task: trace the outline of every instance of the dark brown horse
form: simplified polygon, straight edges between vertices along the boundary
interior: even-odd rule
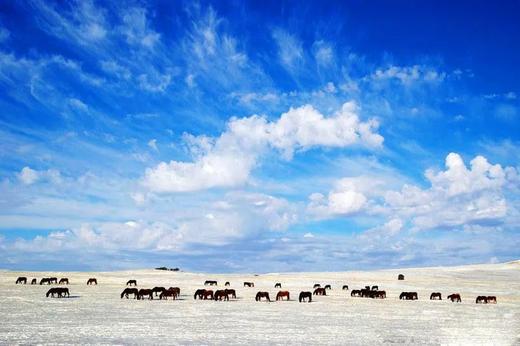
[[[131,285],[136,286],[137,286],[137,281],[135,280],[128,280],[126,284],[128,286],[133,286]]]
[[[328,285],[325,285],[324,289],[327,290],[328,288],[328,290],[332,289],[330,284],[326,284]]]
[[[167,289],[164,287],[154,287],[152,290],[154,294],[155,292],[155,296],[157,296],[161,293],[165,291]]]
[[[204,285],[217,286],[217,281],[213,280],[206,280],[204,283]]]
[[[225,285],[226,286],[230,286],[230,282],[226,282]]]
[[[25,277],[18,277],[15,283],[16,284],[26,284],[27,282],[27,278]]]
[[[175,300],[177,297],[177,291],[173,289],[170,289],[162,291],[159,297],[159,299],[163,299],[167,300],[168,297],[172,297],[172,300]]]
[[[355,289],[351,291],[351,297],[361,297],[361,290],[360,290]]]
[[[326,296],[326,292],[325,288],[321,288],[319,287],[315,289],[313,293],[315,295],[319,295]]]
[[[256,301],[261,301],[263,297],[264,298],[268,301],[270,302],[270,299],[269,294],[270,293],[266,292],[258,291],[255,298]]]
[[[229,296],[226,294],[226,290],[216,290],[214,294],[214,300],[217,301],[223,301],[223,300],[227,301],[229,300]]]
[[[487,304],[488,302],[487,296],[478,296],[476,299],[476,303],[479,304],[479,303],[483,304]]]
[[[418,300],[418,296],[417,292],[402,292],[399,297],[400,300]]]
[[[281,288],[282,287],[281,283],[276,283],[274,287],[275,288]]]
[[[373,293],[373,292],[377,292],[376,291],[372,291],[368,286],[363,289],[360,290],[360,296],[366,298],[372,297]]]
[[[440,292],[432,292],[430,296],[430,300],[442,300],[442,296]]]
[[[254,283],[252,282],[244,282],[243,285],[245,287],[254,287]]]
[[[49,280],[50,283],[53,284],[57,284],[58,282],[58,281],[57,277],[50,277]]]
[[[196,301],[197,297],[199,299],[203,299],[204,295],[205,289],[197,289],[194,294],[194,298]]]
[[[236,295],[236,291],[233,289],[225,289],[225,293],[228,297],[229,300],[229,296],[230,296],[235,299],[237,298]]]
[[[308,299],[309,304],[312,300],[312,293],[308,291],[301,291],[299,295],[299,302],[305,302],[306,299]]]
[[[314,283],[313,289],[321,287],[322,286],[318,283],[316,283],[315,285]]]
[[[287,301],[290,300],[290,295],[289,291],[280,291],[277,293],[276,300],[276,301],[281,300],[283,300],[284,297],[288,298],[286,299]]]
[[[97,284],[97,279],[95,278],[89,278],[87,281],[87,285],[97,285],[98,283]]]
[[[170,291],[174,291],[178,297],[179,295],[180,297],[180,288],[178,287],[169,287],[168,290]]]
[[[68,278],[62,278],[59,280],[59,284],[69,284],[69,282]]]
[[[128,299],[129,299],[129,295],[132,294],[134,295],[134,299],[137,299],[139,292],[137,288],[125,288],[121,294],[121,300],[124,296],[125,297]]]
[[[348,285],[343,285],[342,290],[348,290],[349,289]]]
[[[214,294],[212,290],[204,290],[203,297],[204,300],[213,300]]]
[[[447,299],[451,300],[453,302],[461,302],[461,298],[460,294],[456,293],[458,294],[452,294],[447,296]]]
[[[496,296],[487,296],[487,302],[491,304],[497,304],[497,300]]]
[[[379,291],[372,291],[371,299],[372,298],[381,299],[385,299],[386,297],[386,291],[382,290],[381,291],[377,290]]]
[[[399,274],[398,276],[398,280],[404,280],[405,278],[403,274]]]
[[[67,296],[68,297],[70,296],[68,288],[56,287],[49,289],[47,293],[46,292],[46,297],[50,297],[48,296],[54,297],[55,293],[59,299],[60,298]]]
[[[46,284],[51,284],[50,278],[43,278],[41,279],[39,284],[41,285]]]
[[[31,285],[33,285],[37,284],[37,279],[35,278],[33,278],[31,282]]]
[[[146,295],[148,297],[148,299],[153,300],[153,290],[151,289],[140,289],[138,292],[137,300],[143,300]]]

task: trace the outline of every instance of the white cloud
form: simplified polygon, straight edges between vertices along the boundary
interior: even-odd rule
[[[131,8],[123,12],[122,20],[124,24],[121,28],[121,31],[126,38],[127,43],[132,44],[137,44],[149,48],[153,48],[160,39],[160,34],[149,28],[149,24],[147,18],[147,11],[143,8]]]
[[[278,53],[281,64],[288,70],[291,71],[303,63],[304,55],[302,44],[300,40],[296,36],[289,33],[281,29],[277,29],[273,31],[272,35],[278,47]]]
[[[314,193],[309,196],[310,201],[307,208],[310,213],[319,218],[330,217],[341,215],[349,215],[357,213],[367,206],[367,197],[359,190],[364,188],[362,187],[358,179],[344,178],[336,183],[336,187],[325,196],[320,193]]]
[[[170,161],[169,163],[163,162],[155,167],[146,170],[144,181],[145,186],[154,191],[167,192],[193,191],[215,187],[230,187],[242,185],[247,181],[252,170],[257,164],[260,157],[269,147],[280,151],[285,159],[291,159],[295,151],[303,151],[316,147],[345,147],[357,144],[377,149],[382,145],[383,137],[377,133],[378,123],[373,118],[367,122],[361,122],[357,114],[359,110],[355,102],[347,102],[332,116],[326,117],[309,105],[291,109],[275,121],[270,122],[264,117],[255,115],[245,118],[232,118],[228,123],[227,130],[213,141],[208,141],[207,137],[191,137],[189,144],[193,152],[199,153],[193,162]]]
[[[30,185],[36,182],[39,178],[39,173],[29,167],[24,167],[19,174],[18,177],[23,184]]]
[[[323,66],[325,67],[330,65],[334,63],[335,57],[334,51],[332,46],[328,43],[321,40],[313,42],[313,46],[314,56],[316,61],[319,66]]]
[[[377,69],[370,77],[373,81],[397,80],[401,82],[404,85],[409,86],[416,82],[438,83],[443,81],[446,77],[446,73],[437,71],[430,67],[419,65],[415,65],[411,66],[391,66],[385,69]]]
[[[150,139],[152,140],[148,141],[147,145],[151,148],[156,151],[158,151],[157,142],[157,140],[155,139]]]

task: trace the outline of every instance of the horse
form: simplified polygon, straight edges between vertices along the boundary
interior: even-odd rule
[[[487,301],[488,303],[497,304],[497,300],[496,296],[487,296]]]
[[[226,290],[216,290],[213,297],[215,301],[220,301],[225,300],[229,301],[229,298],[227,294],[226,295]]]
[[[243,285],[245,287],[254,287],[254,283],[252,282],[244,282]]]
[[[65,297],[65,296],[69,297],[70,295],[68,288],[56,287],[49,289],[47,293],[46,292],[46,297],[49,297],[49,294],[52,298],[56,294],[58,298]]]
[[[155,295],[156,296],[165,291],[167,289],[164,287],[154,287],[152,290]]]
[[[400,300],[418,300],[418,296],[417,292],[402,292],[399,297]]]
[[[48,278],[43,278],[41,279],[39,284],[41,285],[46,284],[51,284],[50,279]]]
[[[178,287],[169,287],[168,290],[170,291],[174,291],[178,297],[179,295],[180,297],[180,288]]]
[[[380,291],[372,291],[372,293],[371,298],[375,298],[384,299],[386,298],[386,291],[382,290]]]
[[[478,296],[476,299],[476,303],[478,304],[480,303],[485,304],[489,303],[488,302],[487,296]]]
[[[258,292],[257,293],[255,299],[257,301],[261,301],[263,297],[264,298],[268,301],[270,302],[271,301],[268,292],[264,292],[260,291]]]
[[[59,284],[69,284],[69,282],[68,278],[62,278],[59,280]]]
[[[403,274],[399,274],[398,276],[398,280],[404,280],[405,278]]]
[[[217,281],[213,280],[206,280],[204,283],[204,285],[209,285],[211,286],[215,285],[215,286],[217,285]]]
[[[440,292],[432,292],[430,296],[430,300],[442,300],[442,296]]]
[[[204,295],[205,289],[197,289],[194,294],[194,299],[197,299],[197,296],[199,299],[203,299]]]
[[[97,284],[97,279],[95,278],[89,278],[87,281],[87,285],[93,285],[93,284],[97,285],[98,283]]]
[[[378,291],[378,286],[376,285],[374,286],[372,286],[371,290],[374,291]]]
[[[460,294],[456,293],[458,294],[452,294],[447,296],[447,299],[451,300],[453,302],[461,302],[461,298]]]
[[[137,288],[125,288],[121,294],[121,300],[124,296],[125,297],[128,299],[129,299],[129,295],[132,294],[134,295],[134,299],[138,298],[139,292]]]
[[[27,282],[27,278],[25,277],[18,277],[15,283],[16,284],[26,284]]]
[[[162,301],[163,297],[166,301],[168,297],[172,297],[172,300],[175,300],[177,297],[177,291],[174,289],[170,289],[162,291],[159,297]]]
[[[55,277],[50,277],[49,280],[50,284],[56,284],[58,283],[58,279]]]
[[[137,300],[143,300],[144,298],[144,296],[148,296],[148,299],[153,300],[153,290],[151,289],[140,289],[138,292]]]
[[[286,297],[288,302],[289,299],[290,301],[290,295],[289,291],[280,291],[277,293],[276,300],[276,301],[281,300],[283,300],[283,297]]]
[[[210,299],[208,300],[213,300],[214,296],[214,294],[212,290],[204,290],[203,297],[204,300]]]
[[[329,290],[332,289],[330,284],[328,284],[323,288],[327,290],[328,288]]]
[[[342,290],[348,290],[349,289],[348,285],[343,285],[342,288]]]
[[[33,285],[37,284],[37,279],[35,278],[33,278],[31,282],[31,285]]]
[[[360,290],[360,296],[366,298],[372,297],[373,296],[373,292],[377,292],[375,291],[373,291],[368,288],[365,288]]]
[[[236,295],[236,291],[233,289],[226,289],[224,290],[226,295],[228,296],[228,301],[229,299],[229,295],[231,295],[231,297],[235,299],[237,298]]]
[[[313,293],[315,295],[321,295],[326,296],[326,290],[323,288],[318,287],[318,288],[315,289]]]
[[[128,280],[126,284],[128,286],[133,286],[131,285],[136,286],[137,286],[137,281],[135,280]]]
[[[319,283],[315,283],[317,284],[314,284],[313,289],[318,288],[322,287],[321,286]]]
[[[305,299],[308,299],[309,304],[312,300],[312,293],[308,291],[301,291],[299,295],[299,302],[305,302]]]
[[[274,286],[274,288],[281,288],[282,287],[281,283],[276,283]]]
[[[230,282],[226,282],[225,285],[226,286],[230,286]]]
[[[351,297],[357,297],[355,296],[360,297],[361,295],[361,290],[357,290],[355,289],[351,291]]]

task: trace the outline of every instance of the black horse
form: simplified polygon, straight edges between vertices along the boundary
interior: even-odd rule
[[[274,287],[277,288],[281,288],[282,287],[281,283],[276,283]]]
[[[39,284],[41,285],[46,284],[51,284],[50,278],[43,278],[41,279]]]
[[[329,290],[332,289],[330,284],[326,284],[328,285],[325,285],[324,289],[328,290],[327,289]]]
[[[95,278],[89,278],[87,281],[87,285],[97,285],[98,283],[97,284],[97,279]]]
[[[306,299],[308,299],[309,304],[312,300],[312,293],[308,291],[301,291],[299,295],[299,302],[305,302]]]
[[[124,296],[125,297],[128,299],[129,299],[129,295],[132,294],[134,295],[134,299],[138,298],[139,292],[137,288],[126,288],[126,290],[125,288],[121,294],[121,300]]]
[[[137,299],[140,300],[144,299],[145,296],[149,296],[147,297],[151,300],[153,300],[153,291],[150,289],[140,289],[138,292],[138,294]]]
[[[348,290],[349,289],[348,285],[343,285],[342,290]]]
[[[69,284],[69,282],[68,278],[62,278],[59,280],[59,284]]]
[[[268,292],[264,292],[260,291],[256,294],[255,300],[257,301],[261,301],[263,297],[264,298],[268,301],[270,302],[271,301]]]
[[[26,284],[27,282],[27,278],[25,277],[18,277],[15,284]]]
[[[418,296],[417,292],[402,292],[399,297],[400,300],[418,300]]]
[[[60,298],[67,296],[68,297],[70,296],[68,288],[56,287],[49,289],[47,293],[46,292],[46,297],[50,297],[48,296],[54,297],[55,293],[59,299]]]
[[[31,285],[36,285],[37,283],[37,279],[35,278],[33,278],[31,282]]]
[[[133,286],[131,285],[136,286],[137,286],[137,281],[135,280],[128,280],[126,284],[128,286]]]
[[[432,292],[430,296],[430,300],[442,300],[442,294],[439,292]]]
[[[252,282],[244,282],[243,285],[245,287],[254,287],[254,283]]]
[[[217,285],[217,281],[213,280],[206,280],[204,283],[204,285],[209,285],[211,286],[215,285],[215,286]]]

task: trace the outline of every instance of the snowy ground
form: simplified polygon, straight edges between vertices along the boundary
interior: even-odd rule
[[[267,274],[258,276],[248,275],[199,274],[148,270],[119,272],[77,273],[40,273],[0,271],[1,305],[0,344],[41,343],[66,344],[90,343],[99,344],[270,344],[334,344],[371,345],[385,343],[425,344],[504,345],[520,344],[520,261],[514,263],[443,268],[426,268],[364,272]],[[119,299],[119,295],[128,279],[137,279],[139,288],[179,286],[182,296],[176,301]],[[29,279],[52,276],[69,278],[71,297],[67,299],[44,298],[49,286],[14,285],[17,276],[25,276]],[[230,302],[194,301],[193,294],[207,279],[218,280],[220,289],[227,280],[237,291],[238,299]],[[387,292],[387,300],[377,300],[350,297],[350,292],[340,290],[343,284],[348,284],[350,289],[376,284]],[[282,289],[291,291],[290,302],[255,303],[254,296],[258,290],[269,291],[273,299],[279,289],[273,289],[276,282],[282,282]],[[297,294],[303,290],[312,290],[313,283],[331,284],[333,288],[326,297],[318,297],[310,304],[297,302]],[[474,304],[476,295],[496,295],[499,304],[481,305]],[[418,291],[419,301],[398,301],[400,291]],[[460,293],[463,301],[459,304],[446,301],[444,297],[451,293]],[[439,290],[443,295],[443,301],[429,301],[429,294]],[[97,277],[99,286],[85,286],[88,277]],[[255,288],[242,288],[243,281],[254,281]],[[405,274],[406,281],[397,281],[397,273]]]

